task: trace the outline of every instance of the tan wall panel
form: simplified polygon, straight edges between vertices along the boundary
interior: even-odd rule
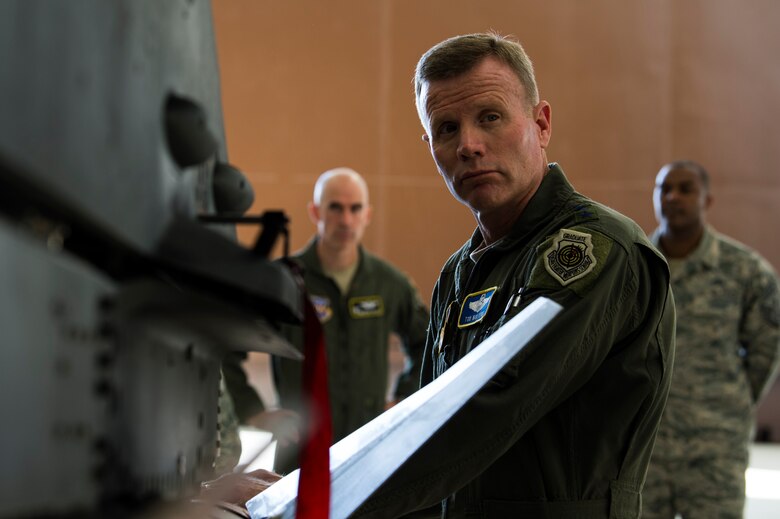
[[[284,208],[292,218],[291,233],[293,250],[303,246],[311,235],[312,227],[306,216],[305,205],[318,174],[333,167],[347,165],[364,173],[369,180],[377,175],[380,122],[378,118],[381,68],[377,57],[383,37],[376,29],[380,24],[381,2],[330,1],[326,2],[304,1],[279,2],[246,0],[213,1],[213,11],[218,48],[229,159],[246,173],[256,190],[256,202],[251,212],[274,208]]]
[[[369,181],[375,213],[365,244],[411,274],[427,298],[442,262],[473,231],[474,223],[467,209],[450,198],[420,137],[422,131],[414,109],[410,79],[419,54],[444,37],[491,28],[518,36],[534,59],[542,95],[553,104],[553,136],[549,159],[560,162],[579,190],[633,217],[648,231],[655,227],[650,196],[657,167],[671,159],[685,157],[701,160],[713,172],[716,201],[710,217],[719,228],[758,248],[776,265],[780,265],[780,236],[769,226],[780,219],[777,206],[780,123],[780,68],[776,64],[780,43],[774,23],[780,18],[780,4],[771,0],[699,0],[643,2],[620,2],[612,0],[541,2],[449,0],[345,0],[331,1],[213,0],[230,159],[250,176],[258,194],[254,210],[281,207],[291,215],[294,249],[306,243],[313,230],[303,208],[318,173],[336,165],[349,165],[361,171]]]
[[[475,222],[467,208],[454,200],[449,194],[442,196],[446,189],[442,180],[434,178],[435,182],[426,181],[417,183],[407,182],[394,184],[387,188],[387,206],[393,208],[392,223],[387,229],[388,253],[386,257],[412,274],[412,268],[419,272],[432,272],[435,276],[426,278],[425,283],[415,276],[415,280],[419,287],[424,301],[429,302],[435,278],[448,257],[469,238],[475,227]]]
[[[673,152],[676,156],[693,158],[705,164],[712,175],[715,200],[709,219],[721,230],[754,247],[767,256],[777,269],[780,265],[780,234],[775,231],[776,222],[780,221],[780,176],[777,171],[780,160],[780,70],[776,59],[780,52],[780,38],[774,22],[780,15],[780,4],[769,0],[752,1],[737,5],[730,2],[698,1],[682,2],[672,21],[673,35],[674,119],[670,132],[673,137]]]

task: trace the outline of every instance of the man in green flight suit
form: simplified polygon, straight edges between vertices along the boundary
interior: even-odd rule
[[[392,402],[386,402],[388,383],[388,353],[391,332],[399,337],[408,361],[396,385],[393,398],[397,400],[409,395],[419,387],[419,375],[429,316],[428,311],[408,277],[396,268],[364,249],[360,243],[371,216],[368,190],[365,180],[351,168],[337,168],[325,172],[317,180],[308,210],[310,218],[317,228],[317,234],[306,247],[290,258],[302,267],[305,287],[323,326],[327,356],[330,401],[334,443],[383,412]],[[281,410],[266,411],[256,393],[248,389],[242,373],[236,376],[234,363],[227,378],[239,415],[244,423],[255,423],[262,427],[267,415],[272,414],[271,431],[283,429],[278,422],[289,419],[289,415],[278,416],[281,411],[302,413],[302,362],[274,356],[271,363]],[[298,466],[298,446],[282,435],[276,454],[274,470],[285,474]],[[284,327],[284,335],[295,345],[303,345],[302,327]]]
[[[639,518],[642,486],[669,388],[673,356],[674,311],[667,264],[634,222],[574,191],[558,164],[548,164],[546,153],[551,134],[551,107],[539,97],[531,64],[520,44],[492,33],[453,37],[434,46],[419,60],[415,80],[417,107],[432,157],[450,192],[473,212],[478,225],[470,240],[445,263],[434,291],[421,382],[436,378],[537,297],[550,297],[565,309],[407,461],[355,512],[354,517],[394,518],[441,502],[442,518]]]

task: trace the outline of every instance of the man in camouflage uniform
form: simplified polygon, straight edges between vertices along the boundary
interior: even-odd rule
[[[780,340],[778,282],[772,267],[759,255],[745,246],[716,232],[705,223],[705,214],[712,201],[707,171],[698,164],[688,161],[679,161],[664,165],[657,175],[654,193],[654,206],[660,226],[650,238],[666,256],[671,270],[673,292],[677,310],[676,357],[671,390],[649,469],[644,495],[644,517],[671,519],[678,513],[684,518],[741,518],[743,513],[745,493],[745,473],[748,463],[748,445],[753,429],[756,408],[777,366]]]

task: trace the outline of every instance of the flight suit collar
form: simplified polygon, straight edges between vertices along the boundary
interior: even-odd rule
[[[575,192],[573,187],[568,181],[563,171],[557,163],[549,163],[548,170],[539,187],[508,235],[503,237],[495,243],[493,249],[500,250],[512,248],[516,243],[529,233],[535,230],[541,225],[545,225],[550,219],[551,214],[558,214]],[[483,243],[483,237],[478,227],[474,232],[462,259],[469,259],[469,254],[478,248]]]
[[[492,256],[515,248],[520,243],[537,233],[541,227],[546,227],[555,216],[563,211],[575,193],[573,186],[569,183],[563,171],[557,163],[549,163],[548,169],[538,189],[509,233],[496,242],[483,253],[479,255],[480,261],[484,256],[488,265],[496,256]],[[471,275],[477,263],[471,258],[471,253],[483,243],[483,237],[478,227],[473,234],[467,246],[461,251],[458,263],[455,268],[455,296],[459,301],[465,294]],[[592,217],[592,213],[588,213],[588,217]]]
[[[326,276],[317,252],[318,237],[315,235],[304,248],[299,255],[304,265],[309,271],[314,272],[321,276]],[[365,261],[365,252],[363,247],[359,244],[358,249],[358,267],[355,273],[356,278],[364,273],[370,275],[374,267],[370,262]]]

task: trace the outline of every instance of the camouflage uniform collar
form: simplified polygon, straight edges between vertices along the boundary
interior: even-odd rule
[[[717,268],[719,264],[720,254],[720,248],[713,229],[708,225],[706,225],[700,242],[696,249],[689,256],[687,260],[693,263],[698,263],[710,268]]]
[[[710,225],[705,225],[704,231],[701,240],[699,244],[693,252],[685,258],[676,260],[686,264],[699,265],[712,269],[718,268],[720,257],[720,249],[718,240],[716,238],[716,232]],[[654,230],[649,239],[660,252],[660,238],[661,232],[659,227]]]

